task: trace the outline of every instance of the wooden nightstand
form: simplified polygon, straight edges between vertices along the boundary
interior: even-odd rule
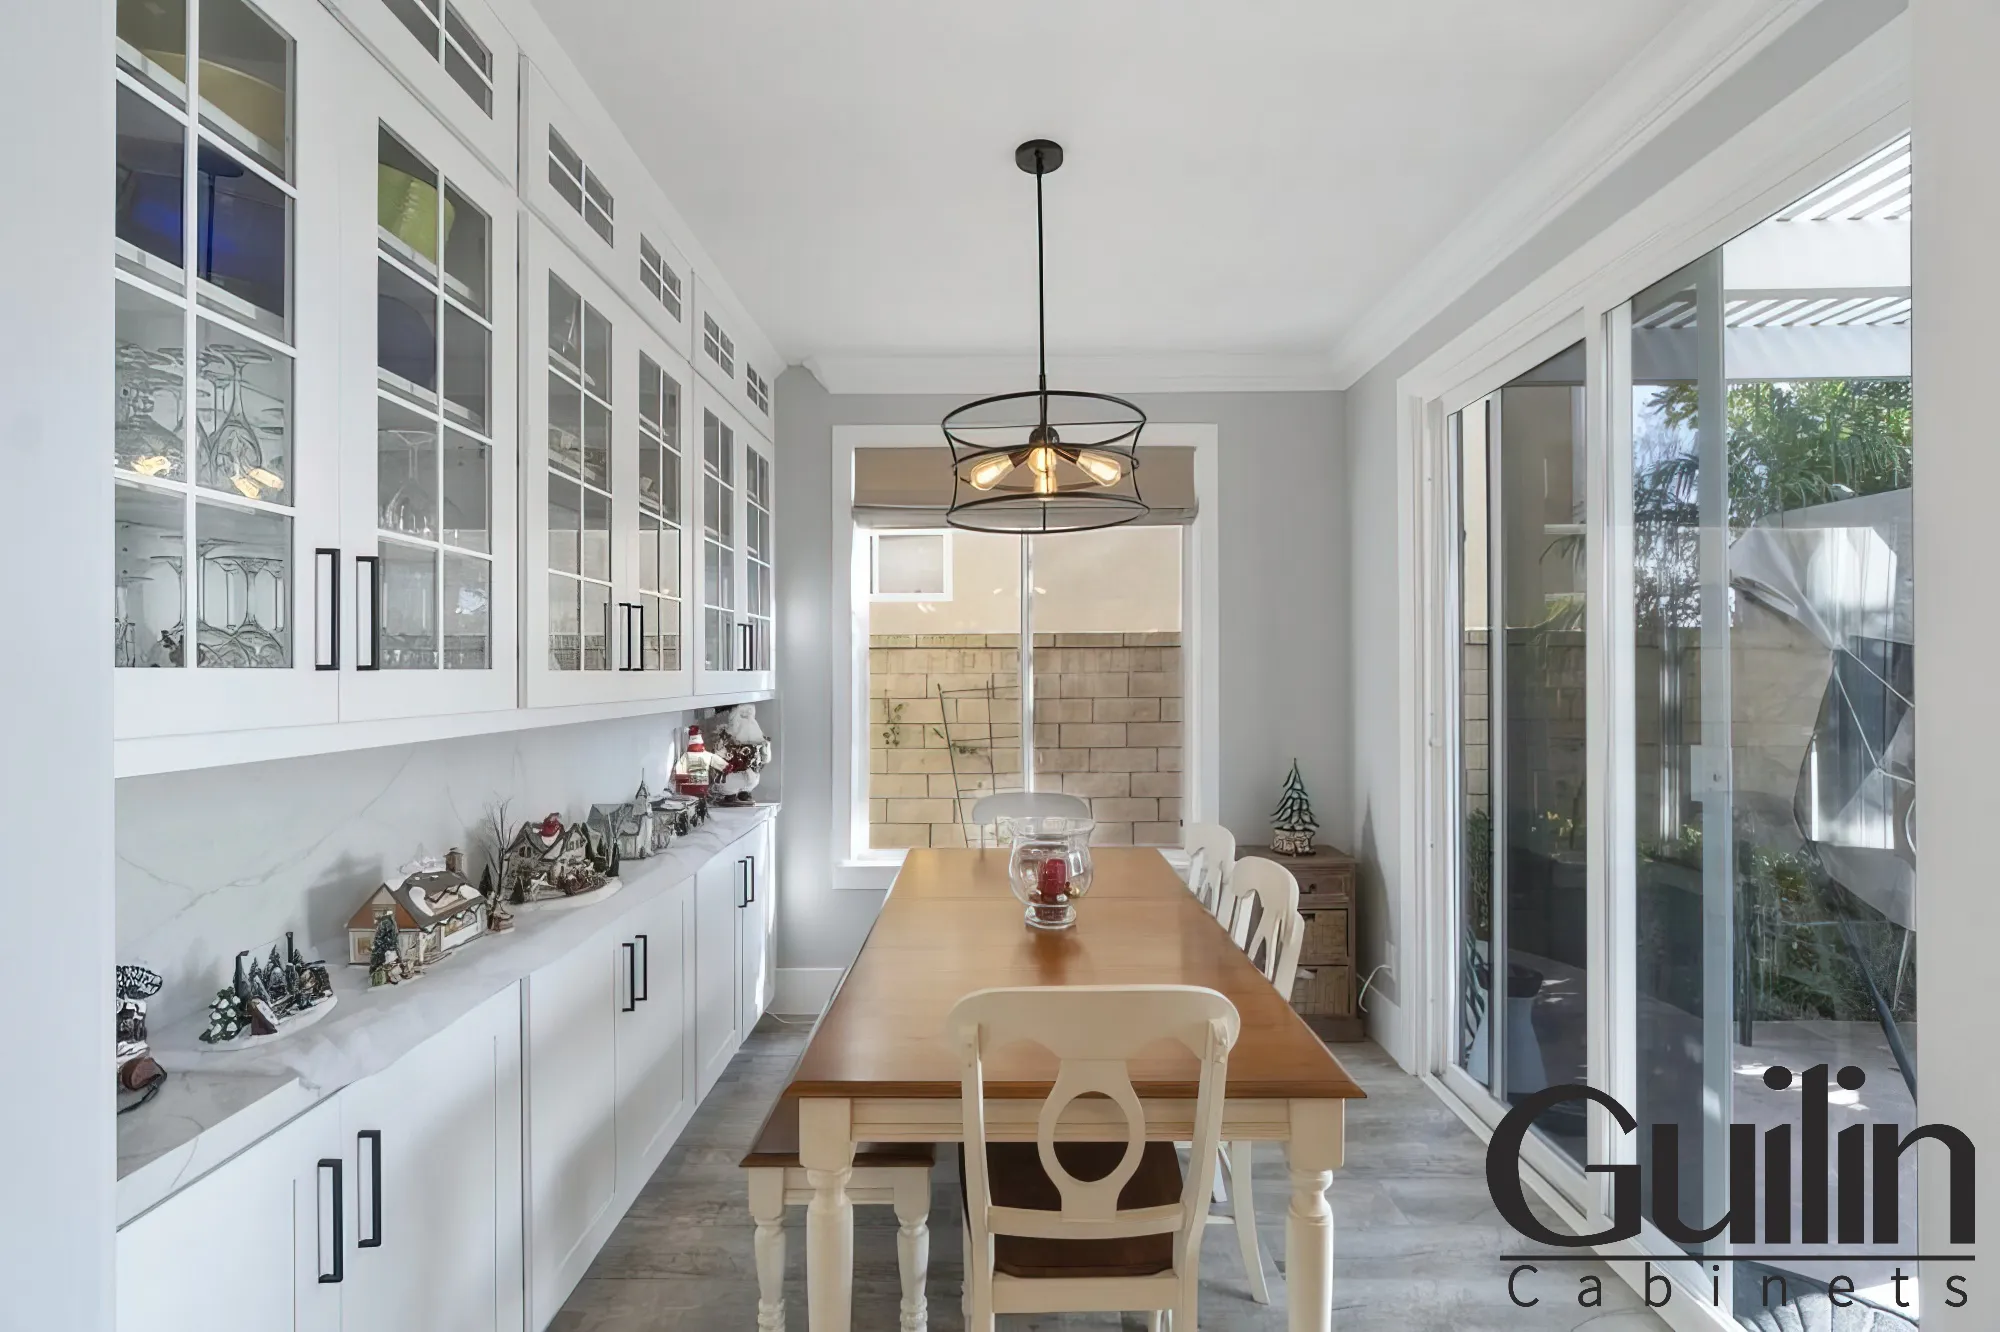
[[[1242,846],[1238,858],[1256,857],[1270,860],[1287,868],[1299,880],[1300,910],[1305,922],[1298,977],[1291,999],[1294,1007],[1324,1039],[1338,1043],[1366,1040],[1365,1022],[1358,1008],[1357,939],[1358,918],[1356,860],[1341,851],[1322,845],[1306,856],[1274,855],[1267,846]]]

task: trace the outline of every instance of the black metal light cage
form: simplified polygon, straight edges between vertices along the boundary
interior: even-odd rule
[[[976,531],[1037,534],[1083,531],[1126,524],[1150,512],[1138,489],[1139,439],[1148,418],[1135,403],[1108,394],[1048,388],[1046,365],[1046,304],[1042,214],[1042,178],[1062,164],[1062,148],[1049,140],[1032,140],[1016,148],[1016,164],[1036,177],[1036,202],[1040,371],[1037,389],[983,398],[957,407],[941,423],[953,459],[953,499],[945,519],[950,526]]]

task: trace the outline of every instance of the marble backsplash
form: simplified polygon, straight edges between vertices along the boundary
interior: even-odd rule
[[[411,857],[465,847],[479,866],[477,829],[490,802],[506,798],[515,824],[557,810],[567,819],[582,816],[590,804],[628,798],[642,775],[659,792],[687,716],[668,714],[120,780],[116,799],[117,959],[154,968],[166,979],[150,1008],[154,1023],[169,1023],[202,1009],[227,979],[237,950],[268,945],[290,929],[329,959],[341,958],[344,923],[379,882]]]

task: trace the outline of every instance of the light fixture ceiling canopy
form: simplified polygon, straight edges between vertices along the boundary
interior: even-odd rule
[[[959,528],[1006,533],[1049,533],[1087,530],[1128,523],[1150,512],[1138,490],[1138,442],[1147,418],[1135,403],[1109,394],[1048,388],[1046,357],[1046,300],[1041,181],[1063,163],[1063,149],[1051,140],[1039,139],[1020,144],[1015,153],[1017,166],[1036,177],[1039,344],[1038,388],[979,399],[956,408],[941,423],[952,454],[954,493],[946,522]]]

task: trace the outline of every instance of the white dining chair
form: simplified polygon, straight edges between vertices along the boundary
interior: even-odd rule
[[[750,1212],[755,1223],[754,1252],[759,1294],[757,1326],[760,1332],[783,1332],[786,1320],[783,1286],[787,1247],[783,1221],[785,1207],[810,1205],[814,1192],[799,1157],[800,1115],[798,1099],[781,1098],[765,1121],[750,1152],[739,1163],[746,1172]],[[928,1218],[934,1150],[932,1144],[862,1144],[856,1146],[847,1194],[856,1205],[893,1205],[899,1222],[897,1241],[901,1297],[899,1332],[927,1332],[926,1286],[929,1243]]]
[[[1220,825],[1209,823],[1187,825],[1184,834],[1185,848],[1189,854],[1188,887],[1210,912],[1220,919],[1227,892],[1229,877],[1235,862],[1236,841],[1232,833]]]
[[[1002,820],[1057,817],[1089,820],[1091,816],[1089,804],[1079,796],[1058,792],[1027,791],[995,793],[983,796],[972,805],[971,824],[980,830],[981,845],[985,844],[986,829]]]
[[[1299,886],[1293,873],[1270,860],[1252,857],[1236,862],[1230,881],[1236,933],[1249,959],[1289,1003],[1296,976],[1305,926],[1299,907]],[[1219,1156],[1222,1174],[1227,1179],[1227,1194],[1233,1197],[1233,1215],[1210,1214],[1208,1224],[1234,1225],[1253,1300],[1268,1305],[1270,1298],[1257,1235],[1253,1193],[1254,1145],[1246,1141],[1226,1144]],[[1217,1177],[1216,1201],[1225,1201],[1222,1177]]]
[[[1223,994],[1191,985],[1010,987],[977,991],[959,1000],[946,1019],[945,1034],[961,1060],[964,1121],[961,1176],[966,1206],[967,1332],[993,1332],[996,1314],[1148,1311],[1153,1331],[1196,1332],[1200,1249],[1223,1114],[1226,1062],[1241,1025],[1237,1010]],[[1171,1141],[1153,1141],[1126,1062],[1164,1038],[1177,1040],[1201,1061],[1190,1160],[1185,1174]],[[1041,1106],[984,1097],[984,1061],[993,1050],[1017,1043],[1036,1043],[1058,1060],[1058,1076]],[[1086,1103],[1093,1141],[1070,1141],[1060,1122],[1075,1101],[1096,1094],[1111,1104]],[[1015,1130],[1033,1125],[1034,1142],[990,1142],[988,1111],[1002,1112]]]

